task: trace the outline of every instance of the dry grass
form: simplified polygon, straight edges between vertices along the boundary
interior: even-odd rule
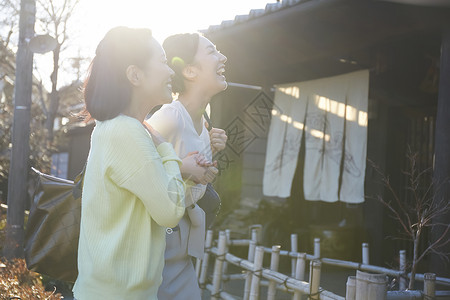
[[[1,257],[0,258],[0,300],[24,299],[35,299],[58,300],[63,297],[58,293],[46,291],[42,283],[42,277],[37,273],[27,270],[25,259],[16,259],[9,261]],[[6,214],[0,209],[0,254],[4,239],[4,230],[6,223]]]

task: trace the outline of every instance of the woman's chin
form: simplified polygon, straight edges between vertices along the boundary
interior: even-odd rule
[[[222,90],[226,90],[228,86],[228,85],[227,81],[224,81],[223,88]]]
[[[218,92],[220,92],[226,89],[227,89],[228,85],[227,81],[223,78],[218,82],[217,88],[218,86]]]

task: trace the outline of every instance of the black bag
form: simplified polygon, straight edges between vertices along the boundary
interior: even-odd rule
[[[202,198],[197,201],[197,205],[205,212],[206,225],[206,229],[209,229],[216,217],[219,212],[221,204],[221,200],[218,194],[214,189],[213,185],[208,182],[205,193]],[[203,115],[209,126],[209,130],[213,127],[210,119],[205,111]]]
[[[25,240],[24,247],[25,257],[28,269],[64,281],[74,282],[78,276],[77,263],[78,243],[80,230],[81,210],[81,199],[82,185],[84,174],[84,170],[78,175],[75,181],[71,181],[59,178],[42,173],[33,168],[32,169],[37,175],[37,184],[34,197],[25,231]]]
[[[202,198],[197,201],[197,205],[205,212],[205,217],[206,229],[209,229],[216,217],[220,210],[221,200],[218,194],[214,189],[211,183],[208,183],[206,189],[205,193]]]

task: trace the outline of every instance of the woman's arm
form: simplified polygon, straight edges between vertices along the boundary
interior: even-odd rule
[[[185,186],[181,176],[179,166],[181,162],[170,143],[162,142],[156,148],[146,130],[140,124],[140,127],[125,127],[117,128],[114,135],[115,139],[111,145],[112,151],[119,152],[128,159],[116,160],[109,173],[112,180],[116,182],[118,186],[128,190],[139,198],[142,202],[150,216],[161,226],[172,227],[176,226],[181,218],[184,214],[185,205],[184,201],[185,193]]]
[[[174,142],[181,139],[180,135],[182,124],[182,118],[177,110],[173,108],[167,107],[166,108],[158,111],[150,118],[150,120],[143,123],[152,134],[156,132],[156,136],[161,136],[161,138],[166,139],[170,142]],[[198,151],[188,153],[185,157],[182,158],[182,164],[180,167],[182,178],[186,180],[190,180],[197,184],[206,184],[213,181],[217,172],[215,167],[217,164],[209,161]]]

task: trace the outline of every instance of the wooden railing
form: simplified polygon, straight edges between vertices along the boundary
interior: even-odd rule
[[[410,275],[406,271],[406,251],[400,251],[400,266],[399,270],[390,269],[369,264],[369,246],[366,242],[362,244],[362,263],[320,257],[320,239],[314,239],[314,254],[301,253],[297,251],[298,238],[296,234],[291,234],[291,251],[281,250],[279,245],[269,248],[259,245],[258,236],[258,226],[252,226],[250,239],[230,239],[231,234],[229,230],[219,232],[218,240],[213,242],[213,232],[209,230],[206,237],[206,251],[202,260],[197,260],[196,270],[200,286],[211,293],[211,299],[248,299],[253,300],[261,298],[260,291],[261,286],[267,287],[266,299],[276,299],[276,294],[279,289],[292,295],[292,299],[299,300],[302,295],[308,295],[309,299],[335,299],[340,300],[351,299],[360,300],[363,294],[366,300],[391,299],[435,299],[439,295],[450,296],[446,291],[436,291],[435,285],[443,285],[450,286],[450,278],[437,277],[432,273],[422,274],[416,274],[416,280],[424,281],[424,291],[405,291],[407,286],[407,280]],[[320,287],[321,265],[329,265],[356,270],[357,276],[350,276],[347,281],[345,298]],[[241,296],[234,295],[222,290],[223,281],[238,280],[244,281],[244,287]],[[279,263],[281,255],[291,259],[291,271],[289,275],[283,274],[278,271]],[[246,260],[229,253],[230,246],[241,246],[248,247],[248,254]],[[387,291],[387,276],[398,278],[399,284],[399,291]],[[241,269],[242,273],[236,274],[228,274],[228,264],[234,265]],[[270,264],[268,268],[263,267],[264,254],[270,254]],[[210,260],[214,260],[213,274],[208,273]],[[305,280],[306,268],[309,260],[309,281]],[[374,277],[374,281],[370,283],[370,276]],[[363,280],[359,275],[366,276]],[[370,272],[375,274],[363,273]]]

